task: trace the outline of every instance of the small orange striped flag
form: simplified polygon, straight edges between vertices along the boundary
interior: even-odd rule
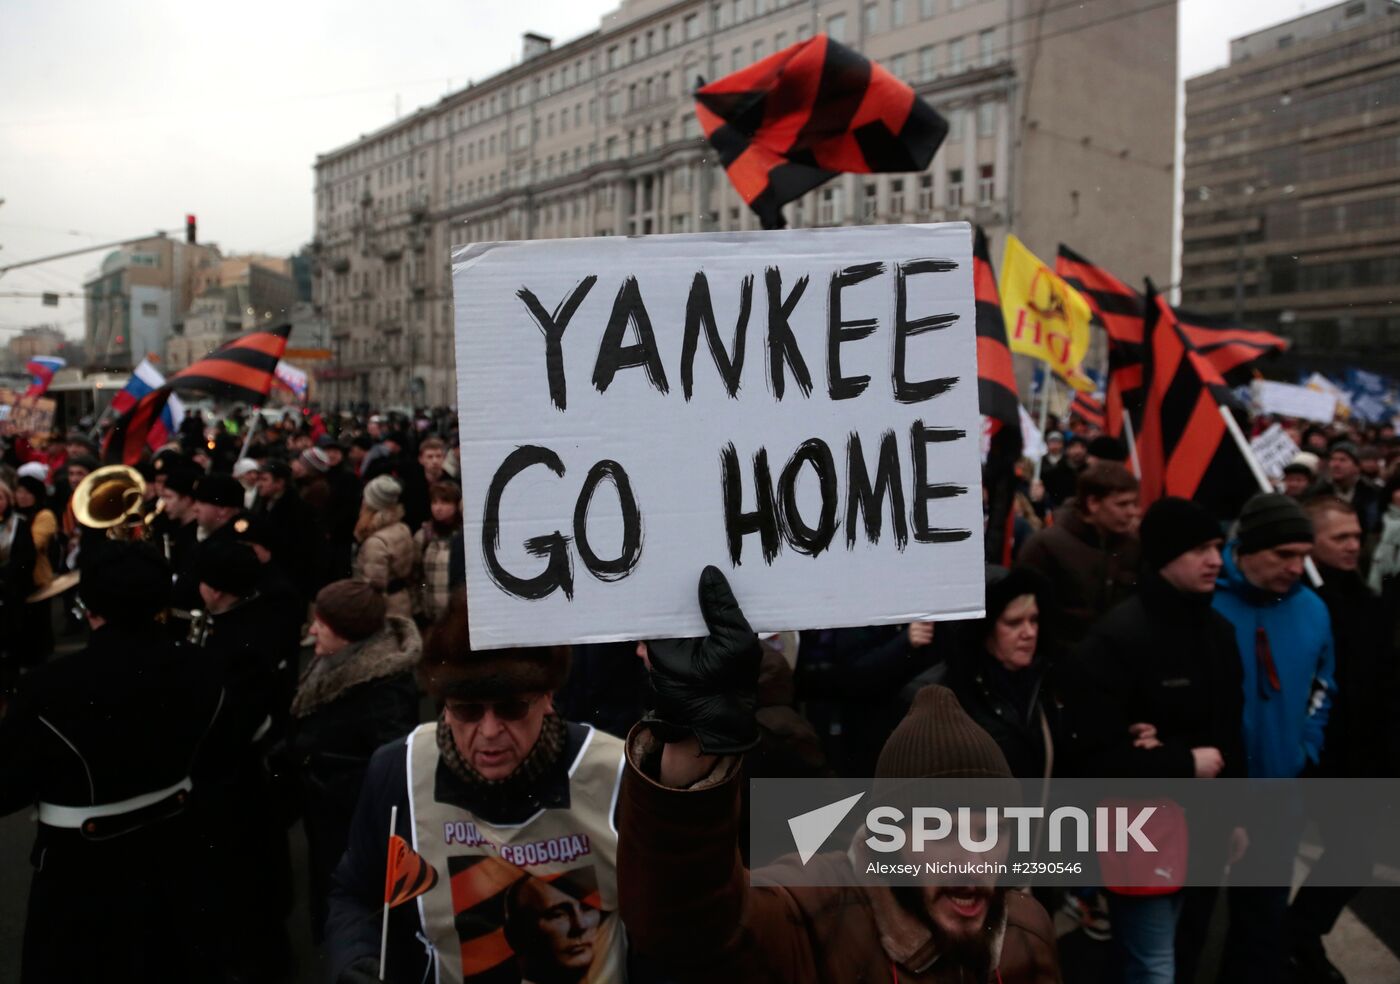
[[[435,869],[421,856],[412,850],[406,841],[397,834],[391,834],[389,842],[384,901],[385,905],[391,908],[412,900],[432,889],[437,884],[438,875]]]

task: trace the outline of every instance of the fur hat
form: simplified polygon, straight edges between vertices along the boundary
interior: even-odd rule
[[[382,594],[366,582],[348,579],[331,582],[319,591],[313,604],[315,617],[343,639],[354,642],[368,638],[385,627],[386,603]]]
[[[146,544],[105,540],[94,541],[95,551],[85,545],[83,551],[79,597],[88,610],[114,624],[137,626],[152,624],[157,614],[168,606],[171,590],[171,571],[164,559]]]
[[[402,486],[394,477],[387,475],[380,475],[366,485],[363,494],[363,504],[376,512],[389,509],[398,504],[402,493]]]
[[[222,540],[215,538],[200,544],[195,559],[196,576],[199,582],[207,584],[213,589],[242,597],[252,594],[256,588],[262,572],[262,567],[252,549],[243,542]]]
[[[244,504],[244,490],[241,484],[229,474],[216,473],[202,476],[196,484],[194,492],[195,501],[222,507],[242,508]]]
[[[418,673],[420,685],[431,697],[440,701],[448,697],[483,700],[501,699],[528,693],[554,692],[564,685],[570,668],[570,647],[554,646],[474,651],[470,643],[465,590],[457,589],[452,595],[447,611],[431,630],[425,643]]]

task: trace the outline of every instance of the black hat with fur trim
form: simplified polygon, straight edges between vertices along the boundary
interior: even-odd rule
[[[528,647],[477,651],[471,647],[468,626],[468,611],[465,591],[459,588],[453,593],[446,614],[429,630],[417,672],[419,682],[424,691],[438,701],[449,697],[478,700],[500,700],[524,694],[553,692],[562,687],[568,676],[572,650],[567,646]]]

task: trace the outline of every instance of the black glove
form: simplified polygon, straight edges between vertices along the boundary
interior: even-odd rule
[[[714,566],[705,566],[699,581],[699,605],[710,634],[704,638],[656,640],[648,643],[653,710],[645,718],[655,735],[666,743],[696,737],[704,754],[725,755],[741,753],[757,745],[759,734],[755,716],[761,651],[756,637],[738,604],[723,573]]]
[[[377,957],[362,957],[355,960],[341,971],[337,979],[337,984],[378,984],[382,980],[379,976],[379,962]]]

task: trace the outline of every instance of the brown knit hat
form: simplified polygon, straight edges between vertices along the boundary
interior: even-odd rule
[[[466,595],[459,587],[452,593],[448,609],[427,635],[417,673],[420,685],[430,696],[439,701],[449,697],[479,700],[503,699],[527,693],[553,692],[561,688],[569,674],[571,649],[567,646],[532,647],[476,651],[471,648]]]
[[[386,603],[383,596],[371,584],[351,579],[344,579],[327,584],[317,595],[314,604],[314,615],[335,633],[348,641],[355,642],[368,638],[385,627]]]
[[[935,684],[919,690],[911,707],[887,740],[878,758],[875,774],[877,779],[955,778],[975,779],[988,778],[1011,778],[1011,772],[1003,753],[992,737],[968,716],[951,690]]]

